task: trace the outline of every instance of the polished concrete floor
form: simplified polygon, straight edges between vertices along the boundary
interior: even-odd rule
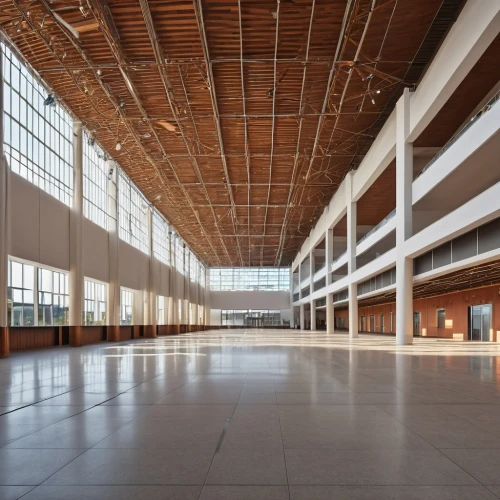
[[[500,498],[500,345],[417,339],[414,346],[396,349],[393,337],[363,336],[350,343],[347,335],[278,330],[227,330],[80,348],[60,348],[19,353],[0,361],[0,499],[157,500],[322,500],[326,499],[483,500]]]

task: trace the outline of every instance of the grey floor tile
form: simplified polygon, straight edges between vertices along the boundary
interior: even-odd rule
[[[200,500],[289,500],[288,486],[212,486],[208,485],[203,488]]]
[[[163,449],[123,449],[118,451],[113,449],[92,449],[87,451],[48,480],[47,485],[159,485],[163,484],[180,485],[202,485],[209,467],[214,452],[199,449],[195,450]]]
[[[290,449],[285,451],[289,484],[300,485],[435,485],[469,485],[477,483],[472,477],[436,450],[385,450],[381,451],[363,450],[306,450]]]
[[[432,448],[427,442],[402,424],[393,419],[382,420],[375,419],[371,421],[361,420],[327,420],[314,418],[292,419],[283,418],[281,424],[284,448],[317,449],[323,448],[334,449],[372,449],[376,450],[388,448],[390,449],[401,448],[419,449]]]
[[[255,450],[246,450],[222,449],[214,457],[207,479],[206,484],[231,485],[287,485],[287,480],[283,451]]]
[[[290,486],[290,500],[495,500],[496,497],[483,486],[361,486]]]
[[[66,450],[46,449],[42,450],[32,449],[6,449],[4,448],[0,450],[0,485],[38,485],[69,463],[81,454],[84,450]]]
[[[494,449],[445,449],[441,451],[459,466],[484,485],[500,485],[500,450]]]
[[[194,404],[178,405],[158,405],[151,405],[140,417],[141,418],[181,419],[203,420],[207,418],[220,418],[224,421],[233,415],[236,405],[232,404],[220,405],[198,405]]]
[[[22,497],[31,490],[33,489],[33,486],[0,486],[0,498],[3,500],[16,500]]]
[[[113,418],[103,419],[96,419],[83,413],[58,422],[35,432],[30,434],[9,444],[6,448],[20,448],[29,449],[44,448],[49,449],[54,448],[69,449],[73,448],[80,449],[89,448],[95,445],[107,436],[111,434],[127,423],[128,419]]]
[[[42,485],[31,491],[23,500],[140,500],[198,500],[200,494],[201,486],[170,486],[166,485],[158,486],[90,486],[86,487],[80,486],[44,486]]]
[[[96,448],[118,448],[169,449],[206,448],[214,451],[224,427],[225,421],[222,417],[206,417],[202,419],[170,419],[166,421],[162,419],[150,419],[144,418],[132,421],[96,444]]]

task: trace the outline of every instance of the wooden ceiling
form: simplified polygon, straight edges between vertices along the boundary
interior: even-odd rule
[[[405,87],[415,85],[458,11],[462,0],[149,0],[0,0],[0,21],[2,29],[73,114],[120,165],[155,206],[164,214],[202,261],[211,266],[289,265],[349,169],[356,169]],[[115,151],[116,142],[122,143],[121,151]]]
[[[419,299],[442,295],[449,293],[482,287],[500,284],[500,261],[493,261],[464,269],[435,278],[428,281],[415,283],[413,289],[413,299]],[[365,299],[359,298],[359,306],[361,307],[395,302],[396,298],[395,290]]]

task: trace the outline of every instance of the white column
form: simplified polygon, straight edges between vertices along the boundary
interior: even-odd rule
[[[326,279],[326,287],[332,283],[332,278],[330,270],[331,269],[331,265],[333,261],[333,229],[327,229],[325,235],[325,257]]]
[[[303,330],[305,329],[305,312],[304,308],[305,308],[304,304],[302,304],[299,306],[300,310],[300,329]]]
[[[299,289],[299,300],[302,299],[302,287],[301,283],[303,278],[302,266],[302,262],[300,262],[298,267],[298,271]]]
[[[327,334],[333,334],[334,332],[335,325],[334,324],[334,310],[333,297],[333,293],[328,293],[326,299],[326,316],[327,330]]]
[[[357,233],[357,203],[353,201],[352,188],[353,172],[349,172],[345,179],[347,211],[347,260],[349,281],[352,277],[352,275],[356,270],[356,255]],[[351,282],[348,287],[349,303],[349,334],[350,338],[358,338],[358,311],[357,284]]]
[[[309,263],[310,261],[310,292],[312,295],[313,291],[313,279],[315,272],[315,253],[313,248],[310,252]]]
[[[70,342],[70,346],[81,346],[83,342],[82,334],[83,312],[84,284],[83,259],[83,251],[82,247],[83,241],[83,130],[81,122],[75,121],[73,125],[73,174],[74,178],[73,187],[73,195],[72,204],[70,212],[70,256],[69,295],[70,299],[69,310]]]
[[[107,160],[108,170],[108,237],[109,259],[108,307],[108,315],[107,322],[109,326],[107,337],[108,341],[116,341],[120,340],[120,288],[119,265],[119,237],[118,204],[119,191],[118,190],[118,171],[116,164],[113,160]]]
[[[157,336],[157,275],[157,262],[154,256],[153,245],[153,232],[154,228],[153,221],[153,208],[149,207],[149,246],[150,250],[149,271],[148,289],[145,296],[146,297],[145,306],[144,336],[146,337],[153,338]]]
[[[317,327],[316,326],[316,302],[315,300],[311,300],[310,305],[310,312],[311,318],[310,323],[311,327],[311,331],[315,331]]]
[[[3,85],[2,72],[3,68],[2,53],[0,49],[0,357],[8,357],[10,350],[9,343],[7,302],[7,289],[8,267],[9,243],[9,226],[8,219],[9,215],[8,204],[8,200],[9,190],[8,186],[9,180],[9,172],[3,148],[3,116]]]
[[[412,192],[413,170],[413,144],[407,141],[410,129],[410,90],[406,88],[396,107],[396,235],[396,345],[407,345],[412,344],[413,338],[412,327],[413,305],[413,259],[405,257],[405,241],[412,236]]]
[[[309,262],[310,285],[309,287],[310,295],[312,295],[314,291],[314,285],[315,263],[315,254],[314,249],[310,249]],[[316,330],[316,304],[314,300],[310,300],[310,327],[311,331]]]
[[[169,224],[168,228],[169,234],[169,253],[170,265],[168,277],[169,281],[168,282],[168,303],[167,318],[166,325],[174,325],[175,323],[174,297],[175,291],[174,293],[175,267],[175,253],[174,251],[175,247],[173,237],[173,233]]]

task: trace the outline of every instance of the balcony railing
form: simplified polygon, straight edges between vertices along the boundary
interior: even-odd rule
[[[396,213],[396,209],[394,209],[391,213],[386,216],[382,221],[369,231],[362,237],[360,239],[357,243],[358,246],[362,241],[363,241],[373,234],[386,224],[390,220],[394,217]]]
[[[339,261],[340,259],[346,255],[347,251],[347,250],[345,251],[340,255],[332,261],[332,265]]]
[[[469,122],[462,127],[428,163],[417,176],[418,177],[420,176],[438,160],[460,137],[474,124],[485,114],[490,110],[497,104],[500,99],[500,91],[498,91],[481,109],[478,113],[471,118]]]

